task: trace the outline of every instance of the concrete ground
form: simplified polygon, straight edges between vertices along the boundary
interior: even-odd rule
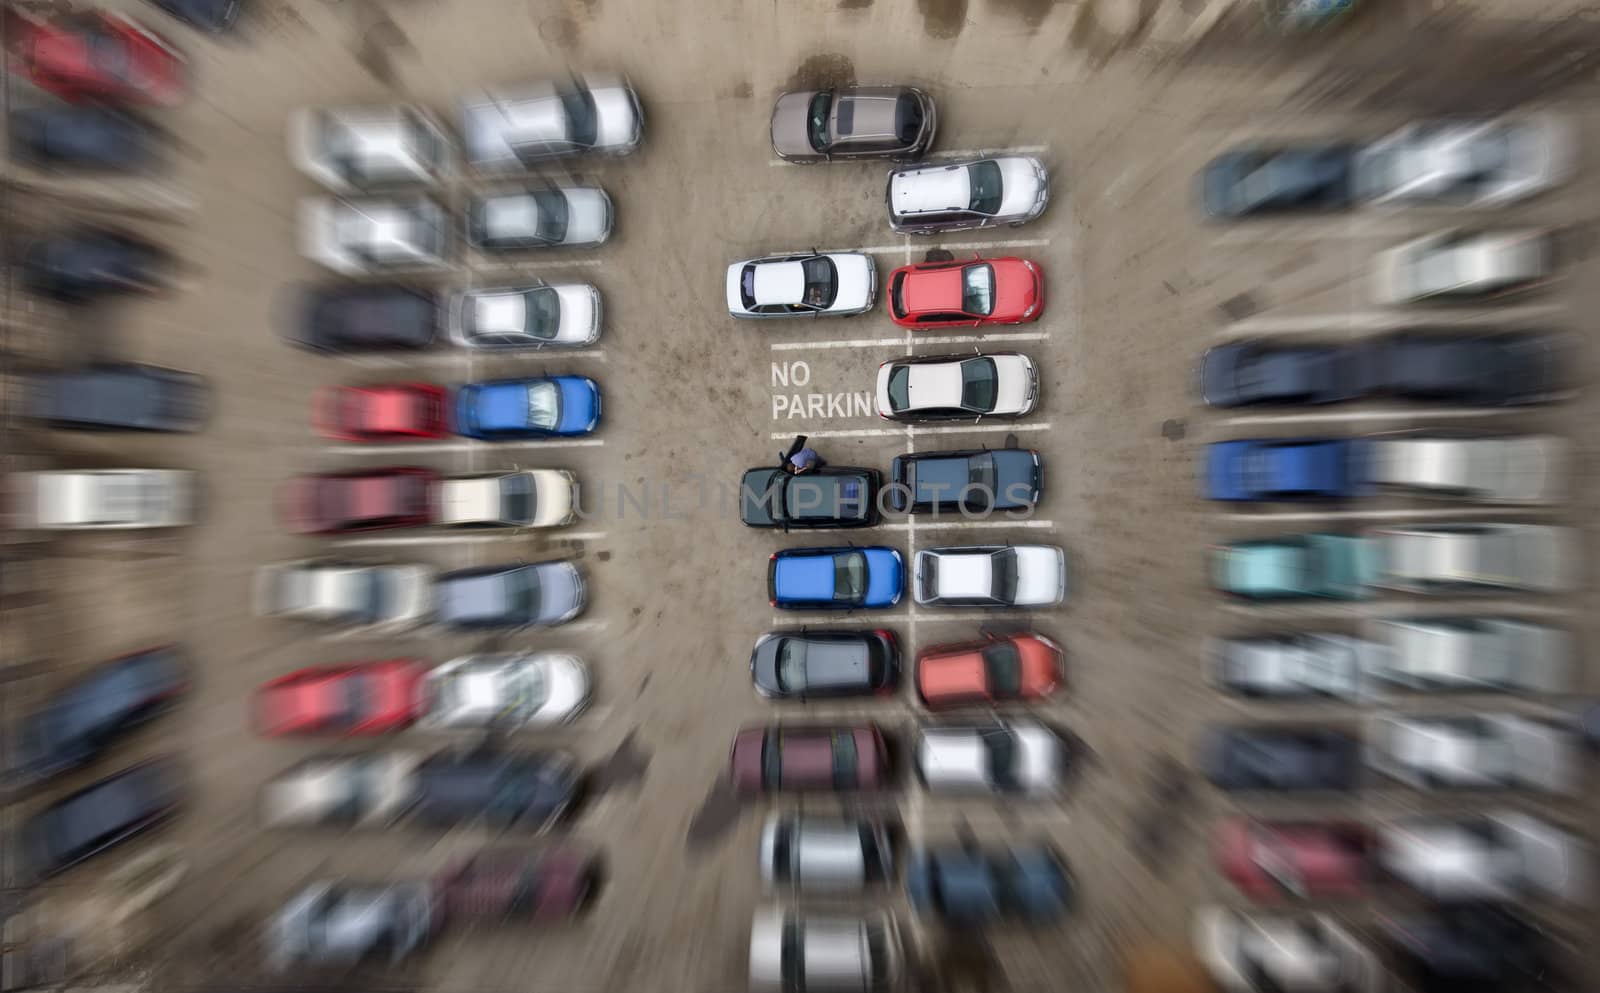
[[[754,847],[768,803],[735,805],[721,784],[733,733],[745,724],[877,720],[904,745],[922,715],[910,696],[850,705],[773,706],[750,692],[747,652],[762,632],[811,620],[771,611],[762,589],[771,551],[830,540],[746,531],[720,494],[803,432],[832,463],[879,466],[901,451],[1015,442],[1043,452],[1047,496],[1028,522],[896,519],[853,538],[913,552],[936,544],[1011,541],[1059,543],[1068,552],[1073,590],[1064,608],[1018,618],[1066,646],[1067,687],[1037,714],[1082,738],[1079,772],[1059,803],[1021,804],[930,797],[909,781],[883,799],[846,801],[897,815],[913,840],[1051,841],[1072,862],[1080,887],[1077,916],[1049,931],[946,936],[903,915],[918,989],[1107,990],[1117,986],[1120,948],[1144,937],[1183,944],[1192,906],[1231,896],[1209,866],[1207,826],[1232,805],[1187,772],[1196,735],[1210,721],[1274,716],[1221,700],[1201,679],[1200,645],[1206,635],[1359,623],[1404,601],[1266,612],[1223,605],[1203,584],[1208,541],[1310,526],[1303,518],[1217,514],[1196,498],[1201,445],[1266,423],[1197,409],[1193,369],[1208,344],[1245,333],[1355,337],[1396,316],[1371,304],[1366,265],[1375,250],[1446,221],[1430,211],[1216,228],[1198,219],[1191,178],[1211,154],[1248,136],[1379,135],[1418,110],[1398,97],[1386,111],[1281,110],[1314,74],[1231,54],[1184,67],[1133,58],[1093,61],[1069,44],[1076,7],[1039,0],[626,4],[617,0],[338,2],[262,0],[236,42],[218,43],[150,14],[190,55],[196,96],[162,119],[179,141],[175,168],[152,181],[103,189],[49,180],[9,199],[19,231],[108,208],[175,249],[185,270],[174,293],[79,313],[13,299],[8,341],[30,359],[110,354],[206,374],[218,398],[209,428],[196,437],[86,438],[30,431],[14,451],[64,464],[193,466],[206,480],[204,521],[179,535],[107,539],[75,536],[43,545],[33,578],[47,594],[8,622],[8,657],[45,662],[8,697],[16,708],[95,661],[157,641],[183,641],[198,669],[188,705],[55,794],[147,752],[178,752],[195,777],[190,807],[159,839],[181,844],[192,872],[161,909],[160,988],[261,979],[256,929],[271,909],[310,878],[415,878],[490,840],[486,833],[268,834],[254,818],[257,786],[304,755],[374,746],[263,741],[245,727],[251,688],[301,665],[410,654],[437,662],[491,645],[574,650],[599,678],[595,707],[574,726],[517,740],[572,749],[595,771],[596,794],[565,835],[605,855],[609,883],[590,916],[570,929],[450,932],[412,966],[366,982],[454,993],[742,989],[750,913],[783,896],[761,893]],[[298,106],[417,101],[454,121],[458,97],[486,84],[559,74],[570,67],[626,70],[645,102],[647,143],[626,160],[551,168],[550,176],[598,181],[617,202],[618,234],[601,250],[495,263],[468,257],[441,285],[492,285],[525,276],[590,280],[604,292],[607,321],[599,347],[574,355],[482,358],[441,351],[406,359],[327,358],[292,349],[278,335],[290,289],[324,275],[295,251],[294,204],[318,190],[285,157],[284,120]],[[928,239],[896,237],[884,222],[882,165],[790,166],[772,159],[766,120],[782,89],[848,82],[914,82],[939,100],[938,156],[1025,149],[1050,165],[1055,196],[1042,219],[1023,228]],[[452,566],[518,559],[576,558],[590,579],[591,610],[562,629],[489,639],[443,636],[353,637],[252,617],[249,586],[258,564],[334,551]],[[722,304],[722,268],[731,260],[809,247],[870,251],[881,275],[932,250],[1026,255],[1045,267],[1049,300],[1043,319],[1017,332],[906,335],[883,314],[797,325],[733,322]],[[424,532],[335,541],[287,536],[275,515],[275,489],[300,470],[413,463],[455,473],[519,465],[571,468],[582,478],[589,517],[550,537],[465,538]],[[606,423],[586,441],[360,450],[323,443],[308,428],[308,398],[321,385],[419,377],[449,383],[535,371],[591,374],[605,390]],[[1026,351],[1042,368],[1042,406],[1017,424],[948,429],[888,425],[859,406],[881,360],[972,347]],[[1359,434],[1413,424],[1556,429],[1574,438],[1573,502],[1549,516],[1580,526],[1595,519],[1593,391],[1550,411],[1430,417],[1368,405],[1294,428]],[[1516,323],[1577,329],[1595,301],[1586,249],[1596,177],[1588,160],[1580,181],[1505,218],[1563,226],[1570,265],[1548,291],[1515,306]],[[976,635],[985,617],[901,607],[848,620],[896,628],[907,651]],[[1356,799],[1260,807],[1387,816],[1422,798],[1377,787]],[[1550,613],[1591,643],[1593,583],[1582,596],[1503,608]],[[1582,828],[1596,808],[1510,797]],[[1361,712],[1329,705],[1291,709],[1290,719],[1358,722]],[[1564,103],[1591,145],[1600,119],[1575,93]],[[91,866],[46,889],[45,899],[95,884]],[[1592,932],[1595,917],[1550,911],[1562,933]],[[1405,505],[1374,504],[1349,524],[1404,517]],[[1596,350],[1585,347],[1579,381],[1593,381]],[[837,799],[805,798],[806,811],[840,809]],[[1485,320],[1456,310],[1429,320]]]

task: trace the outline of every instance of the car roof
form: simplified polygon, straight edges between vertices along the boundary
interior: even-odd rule
[[[971,197],[971,185],[967,168],[974,163],[957,163],[948,165],[923,167],[891,173],[890,188],[890,200],[895,214],[902,215],[968,209]]]

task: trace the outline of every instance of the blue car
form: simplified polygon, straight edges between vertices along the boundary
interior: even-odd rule
[[[1037,924],[1062,918],[1071,908],[1074,889],[1073,879],[1065,863],[1049,847],[1031,846],[1011,851],[986,851],[965,847],[944,847],[914,854],[907,869],[906,882],[909,901],[918,912],[961,923],[976,925],[1008,918]]]
[[[455,431],[466,437],[489,441],[589,434],[596,429],[601,415],[601,395],[598,385],[590,378],[579,376],[552,376],[464,384],[457,390],[455,404]]]
[[[1206,497],[1221,501],[1256,501],[1348,498],[1360,493],[1362,452],[1355,441],[1344,439],[1250,439],[1213,443],[1208,447],[1206,473]]]
[[[774,554],[769,563],[768,585],[770,602],[775,607],[786,609],[848,610],[858,608],[888,608],[899,602],[904,588],[904,570],[902,557],[896,549],[871,545],[867,547],[832,547],[787,549]]]

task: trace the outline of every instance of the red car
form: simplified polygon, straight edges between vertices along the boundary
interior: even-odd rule
[[[1214,852],[1220,872],[1246,895],[1259,902],[1278,902],[1291,899],[1319,900],[1362,897],[1368,891],[1372,862],[1373,843],[1371,833],[1362,825],[1340,821],[1264,823],[1237,817],[1223,820],[1217,825]]]
[[[255,726],[259,733],[270,736],[317,734],[369,735],[401,730],[414,722],[421,714],[419,688],[428,667],[416,659],[401,659],[302,669],[262,685],[255,694],[253,712]]]
[[[22,69],[37,86],[69,101],[100,100],[133,104],[172,105],[179,103],[186,93],[184,58],[172,44],[125,16],[100,12],[84,17],[45,22],[22,19],[14,52]]]
[[[1035,320],[1042,311],[1044,300],[1042,272],[1035,263],[1020,258],[1006,257],[985,260],[930,262],[901,267],[892,273],[889,285],[890,316],[896,324],[910,328],[974,327],[992,324],[1015,324]]]
[[[413,382],[370,386],[334,386],[318,391],[313,402],[313,424],[320,434],[334,440],[362,443],[443,438],[447,433],[445,417],[446,391],[441,387],[429,383]]]
[[[778,791],[845,791],[882,789],[888,785],[888,755],[883,737],[876,725],[852,727],[795,727],[751,728],[738,732],[731,754],[732,780],[736,792],[745,794]]]
[[[931,708],[1014,700],[1036,700],[1050,695],[1060,683],[1064,651],[1052,641],[1034,633],[987,638],[982,642],[933,646],[923,651],[918,659],[916,680],[918,693],[925,705]]]
[[[390,467],[339,473],[306,474],[295,478],[286,486],[283,497],[283,513],[286,525],[291,531],[304,534],[330,534],[353,531],[425,526],[433,523],[437,517],[433,494],[440,477],[434,470],[418,467]]]
[[[594,858],[571,849],[554,849],[541,852],[483,852],[451,866],[434,879],[433,889],[442,901],[445,918],[454,921],[488,921],[544,922],[565,920],[576,916],[593,896],[600,880],[599,864]]]

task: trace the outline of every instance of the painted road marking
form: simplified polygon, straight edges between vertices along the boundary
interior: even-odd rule
[[[924,160],[989,158],[1010,155],[1037,155],[1046,153],[1050,150],[1048,145],[1019,145],[991,148],[982,148],[960,149],[929,152],[924,156]],[[769,158],[769,167],[798,167],[812,164],[776,158]],[[905,168],[915,168],[908,164]]]
[[[932,333],[908,339],[896,338],[845,339],[813,341],[772,342],[769,347],[775,351],[791,351],[902,346],[989,343],[1001,343],[1048,340],[1051,336],[1050,331],[1040,332],[1004,332],[985,334],[957,335],[947,335]]]
[[[927,250],[963,251],[1002,248],[1020,248],[1047,247],[1052,243],[1050,238],[1035,238],[1033,239],[1008,239],[985,241],[975,241],[939,244],[931,241],[924,243]],[[905,242],[889,245],[866,246],[823,250],[822,254],[888,254],[907,253],[908,259],[913,246]]]
[[[503,533],[489,534],[464,534],[389,536],[347,539],[330,542],[337,547],[372,547],[385,546],[475,544],[528,539],[536,535],[556,539],[572,541],[591,541],[602,540],[607,537],[607,532],[568,532],[560,530],[536,531],[508,529]]]
[[[971,519],[955,515],[939,519],[890,523],[881,525],[882,530],[914,532],[916,528],[929,529],[954,528],[981,528],[998,529],[1015,528],[1048,529],[1056,527],[1055,522],[1048,520],[1039,520],[1028,518],[1001,520],[991,518]]]
[[[1336,333],[1355,330],[1366,331],[1393,330],[1417,326],[1440,327],[1483,325],[1490,326],[1514,326],[1540,320],[1560,312],[1562,308],[1553,304],[1533,304],[1529,305],[1467,310],[1434,308],[1406,310],[1378,310],[1274,317],[1270,316],[1248,318],[1219,328],[1216,334],[1229,337],[1249,334]]]
[[[382,445],[358,445],[328,446],[322,450],[325,455],[376,455],[487,451],[502,450],[507,451],[523,448],[554,449],[561,448],[602,447],[605,443],[603,439],[533,439],[520,441],[488,442],[472,441]]]
[[[1047,431],[1053,426],[1047,422],[1020,424],[977,424],[962,426],[846,429],[811,431],[804,432],[811,438],[835,438],[934,435],[977,433]],[[794,438],[794,431],[770,432],[769,440],[786,440]]]
[[[1423,407],[1370,410],[1359,410],[1300,413],[1270,413],[1238,415],[1221,419],[1215,423],[1217,427],[1231,427],[1397,420],[1413,421],[1504,417],[1511,414],[1526,413],[1526,408],[1513,407],[1468,409],[1445,409],[1431,410]]]
[[[1221,521],[1228,523],[1254,523],[1315,522],[1325,520],[1442,520],[1485,519],[1510,515],[1519,517],[1551,515],[1557,508],[1546,506],[1494,506],[1353,510],[1334,510],[1293,512],[1227,513],[1218,515]]]
[[[463,349],[458,352],[437,351],[420,353],[409,357],[381,355],[358,355],[346,357],[350,364],[378,368],[407,368],[420,364],[459,364],[467,366],[469,380],[474,361],[480,357],[484,358],[520,360],[537,359],[552,360],[569,359],[590,359],[603,362],[607,360],[604,349],[511,349],[486,351],[481,357],[476,349]]]

